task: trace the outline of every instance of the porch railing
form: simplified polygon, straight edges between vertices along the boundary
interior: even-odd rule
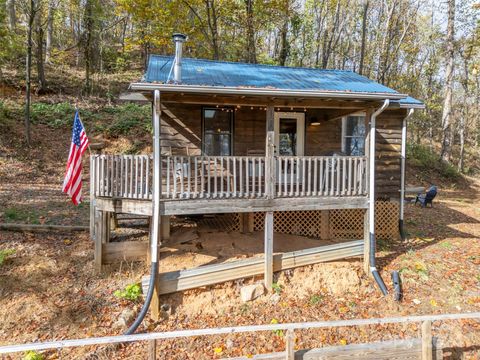
[[[171,199],[265,198],[267,194],[266,173],[266,164],[267,158],[258,156],[162,156],[162,199]],[[274,157],[273,166],[275,184],[272,184],[274,197],[290,197],[361,196],[367,194],[366,179],[367,162],[365,157],[315,156],[281,156]],[[152,193],[153,158],[148,155],[93,155],[91,176],[92,188],[96,197],[107,197],[137,199],[151,199]]]

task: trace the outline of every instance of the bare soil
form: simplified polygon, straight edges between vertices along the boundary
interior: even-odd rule
[[[162,303],[170,305],[172,312],[168,318],[156,323],[146,319],[139,331],[163,331],[237,325],[379,317],[421,314],[480,311],[480,180],[469,177],[453,183],[440,178],[435,174],[420,177],[410,176],[408,181],[413,185],[438,184],[440,191],[433,208],[423,209],[409,204],[406,209],[406,225],[409,236],[407,241],[379,242],[378,264],[388,288],[392,288],[390,272],[398,269],[402,276],[404,296],[402,302],[394,302],[391,296],[382,297],[372,280],[363,274],[361,259],[314,265],[275,274],[279,293],[269,294],[249,303],[240,303],[239,288],[260,279],[247,279],[174,294],[162,297]],[[124,329],[113,326],[124,309],[140,309],[142,299],[133,302],[114,297],[114,291],[139,281],[149,270],[143,262],[114,264],[101,276],[93,272],[93,245],[86,233],[25,233],[0,231],[0,250],[13,249],[15,253],[9,256],[0,268],[0,344],[120,334]],[[60,191],[70,136],[63,130],[36,125],[33,138],[36,146],[27,150],[19,139],[22,135],[21,125],[0,136],[0,221],[63,224],[88,224],[88,204],[76,208]],[[211,359],[284,350],[284,336],[280,333],[265,333],[206,337],[159,342],[159,356],[163,359]],[[164,258],[163,269],[168,270],[230,260],[244,256],[255,256],[263,250],[262,234],[240,235],[198,229],[202,249],[193,244],[170,244],[174,251]],[[402,325],[393,325],[319,330],[298,332],[297,349],[401,338],[418,337],[419,330],[416,324]],[[475,321],[451,321],[434,324],[434,334],[444,343],[446,359],[478,359],[480,350],[480,324]],[[96,347],[43,352],[46,359],[144,359],[147,347],[144,343],[114,347]],[[276,251],[288,251],[298,248],[317,246],[319,240],[276,235]],[[420,173],[412,168],[410,174]],[[5,358],[23,358],[19,355]]]

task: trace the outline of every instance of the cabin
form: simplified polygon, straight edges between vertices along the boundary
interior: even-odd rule
[[[95,262],[99,271],[109,255],[121,252],[125,258],[132,259],[140,253],[156,258],[151,247],[132,243],[132,247],[109,243],[110,217],[119,213],[152,216],[152,237],[158,238],[158,244],[169,237],[170,217],[213,214],[229,219],[229,231],[264,232],[264,258],[246,259],[159,275],[157,295],[249,276],[263,275],[266,288],[271,289],[274,271],[325,261],[357,256],[363,257],[366,272],[375,274],[375,238],[398,238],[403,219],[403,197],[405,185],[405,152],[407,119],[415,109],[421,109],[425,106],[419,101],[350,71],[287,67],[196,59],[182,57],[183,35],[175,35],[176,56],[151,55],[144,79],[130,85],[128,99],[148,101],[152,103],[153,154],[135,155],[101,154],[91,156],[91,235],[95,242]],[[277,232],[316,238],[319,246],[290,253],[272,254]]]

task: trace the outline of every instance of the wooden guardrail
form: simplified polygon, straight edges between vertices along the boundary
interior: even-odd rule
[[[197,199],[242,198],[291,197],[332,196],[362,196],[367,194],[366,183],[366,156],[285,156],[271,157],[272,161],[268,162],[269,157],[257,156],[162,156],[162,199]],[[153,161],[151,155],[92,155],[91,164],[91,191],[98,197],[106,197],[136,199],[152,199],[152,169]]]
[[[294,331],[299,330],[324,328],[390,324],[411,322],[422,323],[422,337],[421,360],[432,360],[433,356],[432,350],[433,346],[431,332],[432,322],[437,321],[468,319],[480,319],[480,312],[474,313],[442,314],[396,317],[341,320],[276,324],[254,325],[184,330],[125,335],[80,339],[62,340],[46,342],[39,342],[2,346],[0,348],[0,354],[8,354],[29,351],[36,351],[98,345],[103,345],[143,341],[148,341],[150,345],[150,359],[155,359],[156,341],[169,339],[191,337],[217,335],[224,335],[240,333],[283,330],[288,334],[284,359],[293,360]]]

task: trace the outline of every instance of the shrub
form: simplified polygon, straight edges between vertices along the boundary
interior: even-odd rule
[[[151,126],[150,122],[151,118],[151,110],[149,106],[143,106],[131,103],[114,107],[105,108],[104,111],[113,115],[114,119],[105,129],[108,134],[112,136],[117,136],[130,134],[138,132],[143,135],[145,131],[151,131]]]
[[[68,125],[72,125],[73,119],[73,115],[75,111],[75,107],[71,104],[67,102],[63,102],[55,104],[41,103],[33,103],[31,107],[31,114],[32,122],[37,123],[45,124],[51,127],[58,128]]]
[[[449,163],[447,163],[441,160],[439,155],[434,152],[426,146],[419,144],[407,144],[407,156],[412,165],[424,168],[428,170],[435,171],[444,177],[451,180],[456,180],[460,175],[456,167]]]
[[[116,290],[114,293],[115,296],[119,298],[128,300],[133,301],[135,301],[139,299],[142,293],[142,289],[140,285],[141,284],[134,283],[136,284],[131,284],[126,286],[124,290]]]
[[[27,353],[26,351],[24,358],[23,356],[23,360],[43,360],[44,358],[44,356],[42,354],[38,353],[35,351],[28,351]]]
[[[10,256],[16,253],[14,249],[3,249],[5,250],[0,250],[0,266],[3,265],[4,261]]]

